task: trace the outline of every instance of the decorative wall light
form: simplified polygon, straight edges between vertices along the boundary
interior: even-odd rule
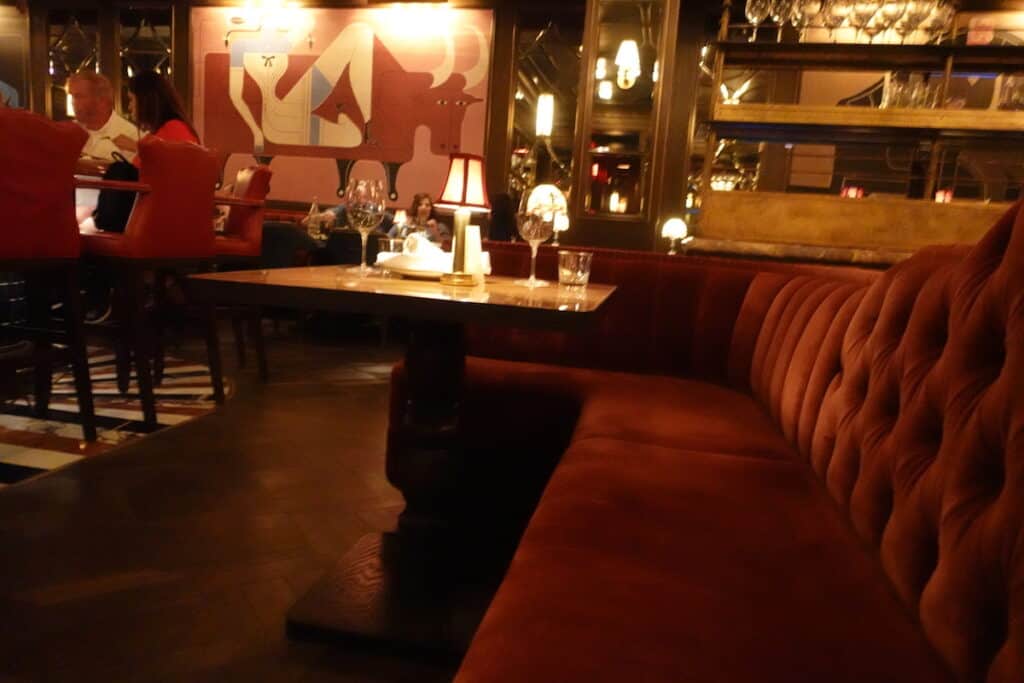
[[[688,227],[686,223],[682,218],[676,217],[671,217],[665,221],[662,227],[661,234],[663,238],[669,239],[670,245],[668,255],[674,255],[677,253],[676,248],[677,241],[683,245],[690,243],[694,238],[688,234]]]
[[[280,0],[247,0],[242,7],[231,9],[230,23],[238,28],[229,29],[224,35],[224,46],[229,48],[232,34],[237,33],[259,33],[265,31],[273,31],[286,33],[300,29],[303,25],[301,10],[297,2],[290,2],[286,4]],[[311,31],[307,30],[307,39],[309,47],[313,47],[313,40]]]
[[[935,192],[935,202],[940,203],[950,203],[953,198],[953,189],[940,189]]]
[[[607,59],[603,57],[600,57],[596,59],[595,78],[598,80],[604,80],[607,76]]]
[[[635,40],[628,39],[621,41],[615,59],[617,69],[616,83],[620,89],[630,89],[635,85],[641,73],[641,65],[638,45]]]
[[[620,194],[616,191],[612,191],[609,196],[609,203],[608,210],[613,213],[618,211],[620,200]]]
[[[552,93],[543,93],[538,96],[536,110],[536,115],[535,132],[538,137],[550,137],[552,133],[554,112],[554,98]]]
[[[613,86],[612,82],[608,80],[603,80],[598,85],[598,97],[603,100],[607,101],[612,99],[613,91]]]
[[[652,82],[658,82],[660,75],[660,64],[659,60],[655,60],[652,68],[652,72],[651,76]]]

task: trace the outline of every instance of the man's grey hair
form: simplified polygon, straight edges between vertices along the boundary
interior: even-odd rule
[[[82,81],[90,84],[93,94],[97,97],[113,103],[113,87],[111,81],[105,76],[90,70],[84,70],[75,73],[68,78],[68,85],[75,81]]]

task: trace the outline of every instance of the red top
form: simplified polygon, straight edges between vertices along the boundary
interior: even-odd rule
[[[162,125],[161,127],[151,134],[163,140],[189,142],[193,144],[200,144],[199,139],[184,122],[178,119],[171,119]],[[136,156],[132,163],[138,167],[141,165],[141,156]]]

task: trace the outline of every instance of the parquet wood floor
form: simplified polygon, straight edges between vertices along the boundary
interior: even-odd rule
[[[0,681],[310,681],[450,681],[456,664],[366,646],[289,641],[285,635],[285,613],[295,600],[363,534],[394,528],[402,498],[385,480],[383,456],[388,387],[387,370],[400,351],[354,341],[340,346],[305,341],[286,335],[269,338],[272,382],[260,386],[252,370],[238,374],[235,398],[216,413],[0,492]],[[225,366],[233,373],[233,350],[224,345]]]

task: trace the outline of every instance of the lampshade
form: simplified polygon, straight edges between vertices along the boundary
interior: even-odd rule
[[[688,233],[688,228],[684,220],[678,217],[672,217],[665,221],[661,230],[661,237],[671,239],[681,239],[686,237]]]
[[[598,86],[598,97],[603,100],[611,100],[613,93],[612,82],[607,80],[601,80]]]
[[[483,157],[469,154],[453,153],[450,157],[450,164],[446,181],[435,205],[440,208],[455,209],[467,209],[472,212],[489,212],[490,207],[484,174]]]
[[[549,93],[543,93],[538,96],[536,111],[536,126],[535,131],[537,136],[550,136],[552,133],[554,110],[554,101],[553,94]]]

